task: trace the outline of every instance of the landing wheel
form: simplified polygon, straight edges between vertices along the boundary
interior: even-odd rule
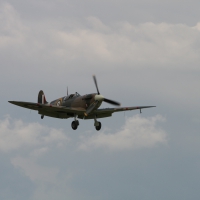
[[[41,119],[45,118],[44,117],[44,115],[41,115]]]
[[[76,121],[72,121],[71,126],[73,130],[76,130],[79,124],[79,121],[77,119]]]
[[[97,126],[95,126],[95,127],[98,132],[101,128],[101,122],[97,122],[100,124]]]

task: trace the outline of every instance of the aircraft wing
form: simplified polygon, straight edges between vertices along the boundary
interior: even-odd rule
[[[146,108],[150,108],[155,107],[157,106],[138,106],[136,107],[125,107],[115,108],[111,108],[99,109],[95,111],[94,112],[94,113],[99,114],[111,114],[115,112],[126,111],[134,110],[138,109],[140,110]]]
[[[85,111],[85,109],[81,108],[71,108],[63,106],[56,106],[49,104],[44,104],[28,102],[13,101],[9,101],[9,103],[22,107],[33,110],[43,111],[55,113],[64,113],[79,114],[83,115]]]
[[[79,116],[79,118],[92,119],[93,119],[96,114],[99,117],[97,118],[105,117],[109,117],[113,115],[111,114],[115,112],[126,111],[134,110],[138,109],[141,110],[141,109],[154,107],[156,106],[146,106],[128,107],[110,108],[100,109],[93,111],[89,116],[85,117],[84,118],[84,114],[86,110],[82,108],[74,108],[62,106],[56,106],[49,104],[44,104],[28,102],[14,101],[9,101],[9,103],[22,107],[33,110],[38,110],[39,112],[39,114],[43,114],[48,116],[62,118],[67,118],[71,116],[71,118],[75,114]]]

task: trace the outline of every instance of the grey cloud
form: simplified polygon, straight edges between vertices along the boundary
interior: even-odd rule
[[[143,118],[138,115],[134,116],[136,117],[129,118],[127,119],[125,124],[124,126],[120,131],[113,134],[105,133],[106,131],[101,133],[97,135],[89,135],[88,138],[82,138],[83,141],[80,143],[79,148],[81,150],[92,150],[98,148],[107,149],[115,151],[128,150],[142,148],[148,148],[156,146],[158,144],[166,144],[167,140],[165,131],[161,129],[156,126],[156,123],[165,119],[163,117],[158,115],[154,117],[152,117],[148,119]]]
[[[36,75],[39,70],[38,81],[42,80],[42,75],[47,71],[50,73],[56,73],[55,75],[60,76],[65,71],[69,73],[78,70],[82,72],[89,69],[92,70],[94,65],[98,66],[102,62],[101,70],[112,70],[116,68],[115,66],[123,65],[128,69],[134,68],[135,70],[144,68],[149,70],[149,64],[152,69],[176,69],[185,70],[189,69],[198,70],[199,56],[199,25],[192,27],[182,24],[152,23],[152,22],[135,25],[128,22],[117,23],[111,26],[94,17],[89,17],[83,24],[69,29],[65,29],[65,23],[60,24],[60,27],[55,27],[44,20],[39,23],[27,24],[25,20],[21,19],[17,13],[11,5],[5,4],[2,9],[3,11],[1,15],[4,22],[1,26],[1,34],[0,38],[2,57],[3,63],[9,62],[11,66],[7,66],[7,72],[11,69],[15,72],[20,71],[21,75],[26,79],[26,75],[31,73]],[[14,62],[20,62],[21,66],[13,68]],[[46,74],[46,80],[53,79]],[[84,63],[80,68],[78,63]],[[89,29],[87,26],[88,22],[91,26]],[[54,69],[55,65],[57,68],[56,72]],[[12,60],[9,60],[10,56],[12,56]],[[68,22],[69,24],[74,22]]]
[[[5,1],[1,5],[0,12],[0,53],[1,67],[0,80],[1,102],[1,168],[1,186],[0,199],[63,199],[67,197],[71,199],[156,199],[198,199],[199,195],[199,108],[199,30],[199,1],[115,1],[111,0],[105,1],[20,1]],[[144,110],[140,119],[151,121],[151,117],[159,114],[167,119],[160,127],[159,120],[152,126],[147,126],[160,136],[154,140],[149,139],[147,143],[143,141],[133,145],[132,134],[127,142],[119,128],[125,127],[135,133],[132,121],[125,125],[125,118],[123,113],[114,114],[112,118],[100,119],[103,125],[101,133],[96,132],[93,126],[93,121],[80,121],[80,127],[75,133],[70,128],[71,120],[59,120],[45,117],[42,121],[36,112],[28,110],[8,104],[7,100],[36,101],[39,89],[44,89],[48,101],[66,95],[66,85],[70,92],[78,91],[82,94],[96,91],[91,77],[92,73],[97,75],[100,90],[103,95],[109,98],[118,100],[123,106],[156,105],[156,108]],[[129,150],[117,150],[120,146],[123,149],[127,145],[120,144],[121,139],[129,144]],[[89,151],[77,150],[80,144],[87,144]],[[132,116],[138,111],[124,113],[129,119],[136,119]],[[111,140],[115,150],[109,151],[109,144],[105,140]],[[11,120],[3,117],[7,113],[11,115]],[[103,142],[99,142],[98,137],[103,138]],[[101,107],[109,107],[106,103]],[[136,125],[141,131],[142,126]],[[86,140],[80,140],[81,135]]]
[[[88,0],[84,1],[77,0],[57,1],[29,1],[22,0],[18,1],[10,0],[9,1],[21,14],[23,18],[27,18],[30,20],[40,20],[43,18],[60,19],[64,16],[68,18],[77,18],[79,19],[90,16],[95,16],[106,22],[112,23],[114,21],[129,21],[133,23],[140,23],[152,21],[153,22],[182,23],[186,23],[191,25],[195,25],[199,16],[198,8],[199,6],[199,1],[195,0],[189,1],[182,1],[178,0],[172,1],[162,0],[164,1],[152,0],[149,1],[145,0],[141,1],[137,0],[133,1],[129,0],[123,1],[116,0],[100,1],[92,1]]]
[[[55,180],[55,176],[57,175],[58,171],[58,169],[49,167],[43,167],[37,164],[33,158],[28,158],[16,157],[12,159],[11,162],[14,166],[19,168],[22,169],[26,176],[29,177],[31,181],[36,182],[40,181],[41,182],[53,183]]]
[[[40,150],[34,153],[38,155],[41,153],[45,152],[44,150],[48,150],[47,148],[42,150],[41,147],[47,146],[53,144],[51,143],[55,143],[57,147],[61,147],[67,143],[69,139],[65,136],[62,130],[58,130],[51,128],[46,127],[41,125],[37,123],[32,123],[26,124],[21,120],[12,120],[8,117],[3,120],[0,121],[0,134],[1,138],[0,143],[0,150],[4,152],[15,151],[25,147],[27,148],[32,147]]]
[[[80,138],[77,140],[71,136],[70,145],[67,141],[62,131],[52,131],[52,129],[33,123],[28,125],[18,120],[13,123],[14,124],[8,122],[12,119],[7,119],[1,122],[1,141],[5,141],[11,153],[9,153],[7,148],[3,152],[9,156],[11,164],[30,180],[35,186],[33,191],[30,196],[30,199],[36,199],[40,198],[51,199],[55,198],[60,199],[67,195],[71,198],[76,199],[83,196],[83,199],[93,199],[96,194],[88,194],[87,188],[79,191],[79,184],[74,186],[79,177],[83,177],[86,182],[85,176],[88,172],[87,162],[91,159],[86,151],[81,151],[76,148],[82,143],[87,146],[87,140],[89,143],[89,149],[91,144],[96,141],[99,148],[102,145],[115,150],[119,151],[126,149],[130,151],[140,148],[140,149],[152,147],[157,148],[157,144],[161,144],[165,146],[166,142],[166,135],[165,131],[158,127],[157,123],[164,120],[162,116],[157,116],[147,119],[136,116],[136,117],[127,119],[124,129],[120,132],[115,134],[109,140],[109,135],[99,134],[96,136],[91,136],[86,140]],[[11,151],[12,142],[8,139],[6,142],[3,135],[5,134],[12,138],[18,146],[14,147],[14,151]],[[102,137],[110,143],[100,143],[100,146],[98,144],[98,138],[102,139]],[[88,153],[93,157],[100,156],[97,151],[95,154]],[[104,152],[105,159],[107,159],[106,152]],[[21,135],[20,140],[16,139]],[[27,136],[27,140],[22,139]],[[24,142],[24,148],[21,147]],[[22,143],[19,146],[19,141]],[[4,131],[9,129],[11,131]],[[81,164],[82,168],[78,165]]]

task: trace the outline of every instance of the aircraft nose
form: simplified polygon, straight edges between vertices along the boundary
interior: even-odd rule
[[[95,100],[102,101],[104,100],[104,96],[100,95],[95,95]]]

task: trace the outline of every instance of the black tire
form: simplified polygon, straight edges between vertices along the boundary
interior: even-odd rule
[[[101,128],[101,122],[99,122],[99,126],[97,126],[95,127],[98,132]]]
[[[72,121],[71,126],[73,130],[76,130],[78,126],[77,125],[76,121]]]
[[[41,119],[45,118],[44,117],[44,115],[41,115]]]

